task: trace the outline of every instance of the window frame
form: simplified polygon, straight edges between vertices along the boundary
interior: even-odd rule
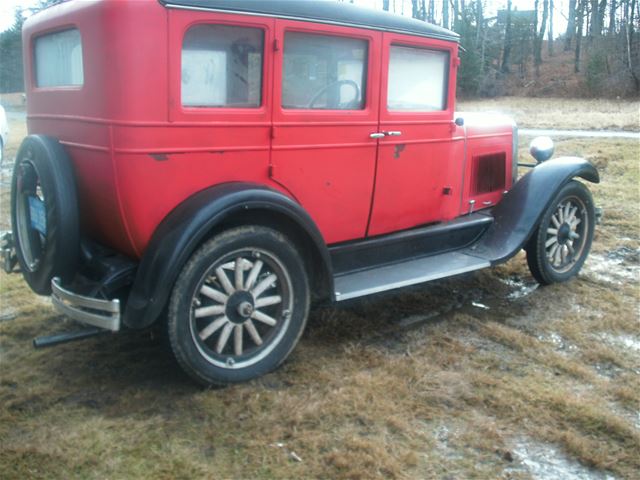
[[[59,26],[46,30],[39,31],[29,39],[29,49],[31,56],[29,64],[31,68],[30,83],[33,90],[39,92],[54,91],[83,91],[87,82],[87,74],[85,58],[85,50],[84,46],[85,42],[82,31],[78,25],[74,24],[68,24]],[[80,36],[81,58],[83,74],[82,83],[74,85],[38,86],[38,73],[36,51],[36,47],[38,39],[51,35],[57,34],[72,30],[76,30]]]
[[[386,80],[384,96],[385,96],[385,101],[384,105],[387,112],[392,113],[420,114],[429,113],[438,113],[448,111],[450,101],[449,96],[451,69],[451,52],[445,49],[431,48],[427,46],[423,45],[408,44],[401,42],[395,42],[393,41],[389,43],[387,61],[387,70],[385,74]],[[392,51],[394,47],[409,48],[431,52],[444,54],[446,56],[444,73],[443,90],[442,94],[443,108],[437,110],[401,109],[394,109],[390,108],[388,103],[389,81],[389,75]]]
[[[336,121],[340,123],[360,122],[375,123],[377,128],[380,96],[380,68],[382,37],[382,32],[361,28],[284,19],[276,19],[276,38],[278,46],[274,64],[274,94],[273,105],[275,122],[327,122]],[[282,90],[284,55],[284,37],[289,32],[349,38],[367,41],[367,55],[365,80],[366,90],[363,97],[364,101],[364,108],[356,110],[322,109],[290,109],[282,107]]]
[[[286,29],[283,34],[282,70],[280,73],[280,108],[287,111],[295,110],[314,111],[321,110],[325,111],[342,112],[347,111],[352,112],[365,110],[367,107],[367,95],[369,90],[368,79],[369,54],[370,46],[368,40],[351,36],[339,35],[289,29]],[[287,37],[288,33],[304,35],[308,37],[327,37],[337,39],[354,40],[352,41],[361,42],[364,46],[365,57],[361,63],[363,71],[360,95],[362,103],[362,107],[349,109],[329,108],[290,107],[283,104],[284,90],[284,80],[285,56]],[[322,88],[330,86],[329,84]]]
[[[224,109],[232,109],[255,110],[264,107],[264,100],[265,91],[264,87],[265,79],[265,71],[266,41],[266,33],[263,28],[259,28],[241,25],[231,24],[226,24],[222,22],[211,21],[209,22],[199,22],[190,26],[185,30],[181,45],[180,66],[180,104],[185,109],[203,109],[203,108],[219,110]],[[187,36],[192,30],[201,26],[211,26],[234,27],[246,30],[251,29],[260,31],[262,34],[262,49],[260,87],[260,102],[256,105],[239,106],[237,105],[186,105],[183,103],[182,74],[184,47],[184,43]]]
[[[222,13],[213,15],[209,12],[198,12],[182,10],[169,10],[168,58],[167,66],[169,78],[169,122],[214,122],[218,121],[227,122],[259,122],[255,125],[270,121],[273,83],[273,52],[272,48],[274,36],[275,20],[271,18]],[[264,42],[262,68],[261,105],[257,107],[223,107],[201,106],[183,106],[181,86],[182,76],[182,46],[187,31],[195,25],[222,25],[262,29]]]
[[[408,122],[431,123],[453,122],[456,86],[456,71],[459,65],[458,52],[458,44],[449,41],[390,32],[385,32],[383,44],[383,58],[381,75],[380,110],[380,119],[381,123],[404,121]],[[428,111],[390,110],[387,105],[388,101],[388,89],[390,56],[391,46],[403,46],[428,50],[445,52],[449,54],[449,60],[447,72],[447,80],[445,84],[447,88],[446,105],[444,110]]]

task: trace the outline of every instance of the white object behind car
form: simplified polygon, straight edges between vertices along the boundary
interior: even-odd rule
[[[5,111],[3,107],[0,104],[0,163],[2,163],[4,156],[3,150],[8,140],[9,129]]]

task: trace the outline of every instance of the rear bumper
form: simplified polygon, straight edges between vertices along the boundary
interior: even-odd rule
[[[59,312],[73,319],[83,323],[115,332],[120,330],[121,323],[120,302],[118,299],[108,300],[98,299],[76,294],[63,288],[60,283],[60,279],[56,277],[51,281],[52,291],[51,298],[55,309]]]

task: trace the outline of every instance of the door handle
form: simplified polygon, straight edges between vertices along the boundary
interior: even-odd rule
[[[402,134],[402,132],[400,131],[386,131],[385,130],[384,135],[389,136],[401,136]]]
[[[385,133],[381,132],[370,133],[370,138],[375,139],[383,138],[385,135]]]

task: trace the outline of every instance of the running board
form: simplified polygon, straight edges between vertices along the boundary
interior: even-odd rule
[[[492,264],[488,260],[456,252],[450,252],[432,256],[417,258],[401,262],[339,275],[334,278],[335,292],[336,301],[342,301],[363,296],[456,275],[488,267]]]

